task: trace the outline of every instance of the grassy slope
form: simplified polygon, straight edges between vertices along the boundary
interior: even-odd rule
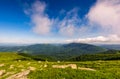
[[[119,79],[120,77],[120,60],[112,61],[94,61],[78,62],[63,62],[59,63],[55,62],[40,62],[32,60],[28,58],[28,60],[24,60],[24,61],[20,59],[26,58],[15,53],[0,53],[0,64],[4,64],[4,66],[2,67],[0,67],[0,70],[6,70],[6,74],[8,72],[12,72],[17,73],[27,69],[30,67],[35,67],[36,69],[36,70],[31,72],[28,76],[29,79]],[[72,64],[70,63],[74,64],[73,63],[80,67],[86,67],[96,69],[96,71],[79,70],[71,69],[72,68],[60,69],[53,69],[52,66],[54,64]],[[4,76],[0,79],[4,79],[9,76],[11,75],[8,75],[6,76],[2,75]],[[13,68],[10,68],[11,65],[13,65]],[[49,67],[44,67],[44,65],[46,65]],[[19,61],[20,60],[22,61]]]
[[[11,52],[13,53],[7,52],[0,52],[0,61],[7,61],[20,60],[28,60],[32,58],[22,56],[17,54],[16,52]]]
[[[71,68],[63,69],[59,69],[47,68],[42,70],[38,70],[33,72],[29,75],[29,78],[34,79],[34,78],[37,79],[41,78],[42,79],[119,79],[120,77],[120,70],[119,65],[120,67],[120,61],[95,61],[93,62],[75,62],[77,63],[73,62],[66,63],[68,62],[62,63],[65,64],[74,63],[76,64],[80,67],[87,67],[96,69],[98,71],[92,72],[94,71],[79,70],[69,69]],[[48,63],[49,65],[52,63]],[[55,63],[53,64],[57,64],[59,63]]]

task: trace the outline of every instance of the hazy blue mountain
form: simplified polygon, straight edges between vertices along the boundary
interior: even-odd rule
[[[111,49],[120,50],[120,45],[116,44],[111,45],[113,44],[109,45],[99,45],[104,48]]]

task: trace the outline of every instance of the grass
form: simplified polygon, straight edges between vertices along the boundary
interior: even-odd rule
[[[29,67],[33,67],[37,69],[35,70],[30,72],[29,76],[28,74],[28,79],[119,79],[120,77],[120,60],[108,61],[92,61],[76,62],[59,62],[61,63],[55,62],[42,62],[31,60],[33,59],[26,58],[17,54],[18,53],[0,53],[0,64],[4,64],[4,66],[2,66],[1,65],[0,70],[5,70],[5,72],[1,77],[0,75],[0,79],[5,79],[10,76],[17,73],[22,71],[25,70],[29,69]],[[62,65],[64,64],[76,64],[78,67],[89,68],[95,69],[96,71],[81,70],[77,69],[73,69],[69,68],[61,69],[52,68],[52,65]],[[13,74],[10,74],[5,76],[5,74],[8,72],[13,72]],[[47,65],[47,67],[44,66]],[[22,60],[25,59],[27,60]]]

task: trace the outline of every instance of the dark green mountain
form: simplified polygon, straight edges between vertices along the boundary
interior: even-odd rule
[[[120,51],[116,50],[109,50],[107,51],[95,54],[86,54],[75,57],[74,57],[68,60],[75,61],[90,61],[103,60],[120,60]]]
[[[34,55],[44,55],[51,56],[58,59],[62,60],[63,59],[68,59],[70,57],[78,56],[84,54],[92,54],[100,52],[106,51],[106,49],[102,48],[101,47],[88,44],[80,43],[72,43],[68,44],[61,44],[57,45],[53,44],[38,44],[26,46],[20,46],[4,47],[0,47],[0,51],[5,52],[15,52],[24,53],[28,53]]]

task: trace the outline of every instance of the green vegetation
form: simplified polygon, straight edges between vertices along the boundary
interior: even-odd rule
[[[75,57],[74,57],[69,60],[74,61],[90,61],[103,60],[120,60],[120,51],[116,50],[109,50],[107,51],[95,54],[85,54]]]
[[[31,58],[32,57],[26,54],[22,55],[17,53],[10,53],[4,52],[6,53],[0,53],[0,71],[1,73],[4,69],[5,72],[1,75],[0,76],[1,79],[5,79],[9,77],[14,75],[15,74],[20,73],[27,70],[30,70],[30,73],[26,75],[24,75],[28,77],[28,79],[119,79],[120,77],[120,60],[100,61],[87,61],[71,62],[55,62],[41,61],[37,61]],[[53,65],[69,65],[67,64],[72,64],[77,65],[77,69],[73,69],[69,67],[62,69],[64,68],[53,68]],[[88,68],[93,69],[96,71],[88,70],[82,70],[78,68]]]
[[[43,79],[119,79],[120,77],[120,51],[116,50],[107,50],[103,48],[100,47],[87,44],[76,43],[73,43],[69,44],[59,45],[41,44],[26,46],[6,47],[0,47],[0,79]]]
[[[81,55],[77,57],[73,58],[69,59],[71,60],[76,61],[89,61],[102,60],[120,60],[120,54],[89,54],[91,55],[87,54],[85,55]]]
[[[34,60],[39,61],[47,61],[45,60],[50,61],[58,61],[56,59],[50,56],[44,55],[35,55],[24,53],[16,53],[19,55],[26,57],[28,57]]]
[[[68,44],[61,44],[57,45],[51,44],[38,44],[26,46],[14,46],[2,47],[1,45],[0,50],[2,52],[12,52],[25,53],[35,55],[43,55],[41,56],[40,57],[44,56],[43,57],[47,56],[47,59],[49,55],[50,58],[49,59],[52,57],[55,61],[55,59],[58,60],[62,60],[60,61],[65,60],[67,60],[69,58],[81,55],[82,54],[92,54],[100,52],[103,52],[107,50],[108,49],[105,49],[101,47],[88,44],[78,43],[72,43]],[[39,56],[37,56],[38,60],[39,58]]]
[[[104,60],[120,60],[120,51],[116,50],[109,50],[107,51],[95,54],[85,54],[78,56],[76,56],[72,55],[74,56],[66,55],[65,59],[64,56],[59,55],[59,58],[57,54],[56,58],[54,54],[54,56],[42,55],[36,55],[24,53],[17,53],[22,56],[31,58],[31,59],[39,61],[39,60],[42,61],[47,61],[45,60],[50,61],[60,61],[58,60],[67,61],[89,61]]]
[[[7,62],[12,61],[13,61],[17,60],[15,61],[20,60],[31,60],[31,58],[29,57],[22,56],[17,54],[19,53],[15,53],[11,52],[13,53],[5,52],[0,52],[0,61],[9,61]]]

